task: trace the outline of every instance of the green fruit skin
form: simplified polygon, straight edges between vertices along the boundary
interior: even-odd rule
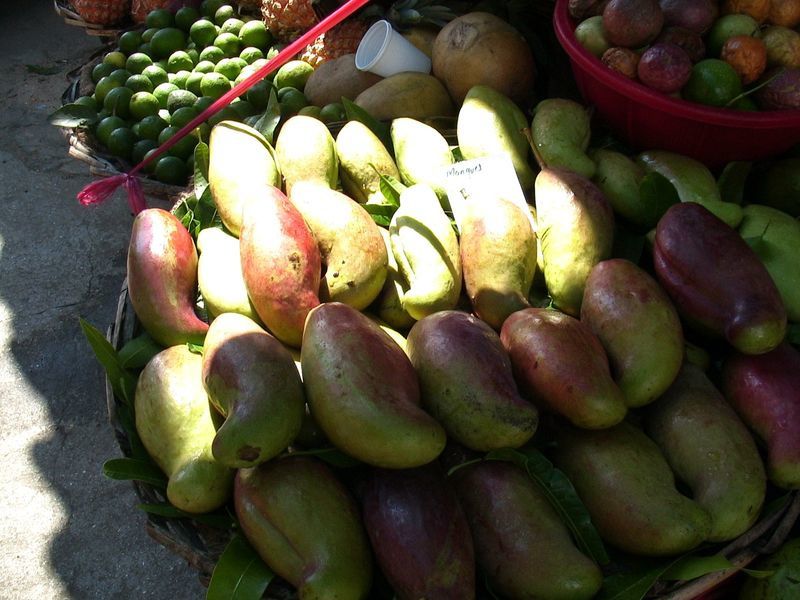
[[[800,221],[779,210],[766,206],[753,204],[743,207],[743,219],[739,226],[739,233],[746,240],[754,240],[749,244],[762,261],[773,279],[783,300],[789,321],[800,322],[800,250]]]
[[[134,220],[128,249],[127,262],[128,293],[136,315],[152,338],[165,347],[185,343],[201,343],[209,326],[197,316],[194,310],[197,293],[197,253],[193,239],[181,222],[171,213],[162,209],[152,208],[140,212]]]
[[[698,202],[731,227],[737,227],[742,217],[741,207],[735,203],[722,200],[715,178],[709,169],[702,163],[690,157],[672,152],[660,150],[650,150],[639,154],[636,158],[637,162],[647,170],[658,172],[669,180],[676,189],[681,202]]]
[[[546,598],[554,600],[588,600],[598,592],[602,583],[602,573],[596,564],[576,548],[566,527],[540,488],[523,470],[511,463],[500,461],[483,461],[464,467],[455,472],[453,479],[457,494],[467,516],[473,536],[477,562],[489,579],[491,588],[506,598]]]
[[[248,317],[235,313],[225,313],[215,318],[209,328],[204,347],[202,366],[203,383],[210,401],[225,418],[213,441],[212,452],[217,461],[232,468],[250,467],[275,457],[290,445],[300,430],[305,408],[305,399],[301,380],[290,352],[275,338]]]
[[[757,197],[760,203],[783,211],[794,217],[800,217],[800,157],[794,156],[779,160],[774,163],[757,180]]]
[[[472,159],[495,155],[506,156],[511,159],[522,189],[528,192],[533,186],[535,175],[528,161],[530,150],[528,140],[524,133],[528,126],[527,117],[517,105],[505,95],[486,85],[476,85],[469,90],[459,111],[457,122],[457,135],[459,148],[464,159]]]
[[[442,426],[420,407],[420,392],[417,374],[403,350],[370,318],[344,303],[323,303],[310,312],[306,324],[301,351],[301,362],[307,399],[312,415],[331,442],[344,452],[370,465],[389,468],[409,468],[426,464],[436,458],[444,448],[446,435]]]
[[[728,541],[737,537],[751,527],[759,516],[766,492],[766,476],[764,466],[753,438],[745,425],[702,370],[692,364],[686,364],[669,390],[647,409],[645,420],[646,433],[657,443],[674,472],[692,491],[692,498],[711,515],[711,530],[707,539],[712,542]]]
[[[361,311],[369,306],[382,290],[387,275],[388,253],[378,226],[364,208],[350,197],[319,183],[300,181],[292,186],[290,200],[302,215],[317,241],[325,270],[325,274],[321,281],[319,296],[322,302],[343,302]]]
[[[576,173],[562,169],[544,169],[536,176],[535,197],[537,220],[537,237],[541,251],[542,269],[548,292],[559,309],[575,317],[579,314],[586,280],[593,267],[599,262],[611,257],[614,229],[614,215],[610,204],[598,187],[588,179]]]
[[[561,98],[549,98],[539,102],[536,106],[531,124],[531,133],[536,150],[541,158],[544,168],[562,168],[575,172],[588,178],[592,178],[596,170],[595,164],[586,152],[591,138],[590,115],[584,106],[575,101]]]
[[[442,424],[450,437],[466,447],[479,451],[522,446],[533,436],[538,424],[538,412],[534,406],[520,396],[513,376],[511,364],[496,332],[483,321],[462,311],[442,311],[418,321],[412,328],[407,339],[408,355],[419,376],[423,407]]]
[[[340,177],[344,191],[360,203],[383,203],[385,200],[380,190],[380,175],[386,175],[400,181],[400,174],[393,158],[378,137],[367,127],[358,121],[349,121],[339,132],[334,143],[339,160]]]
[[[287,194],[291,194],[291,188],[297,181],[312,181],[336,190],[338,179],[339,164],[334,139],[326,126],[319,120],[309,116],[295,115],[287,120],[280,130],[275,146],[277,160],[283,175]]]
[[[403,191],[400,198],[400,206],[392,217],[389,230],[393,254],[400,270],[408,284],[408,289],[403,296],[403,308],[416,320],[439,311],[455,308],[461,292],[462,274],[458,239],[432,188],[425,184],[416,184]]]
[[[613,375],[623,394],[627,407],[639,407],[651,402],[661,395],[672,383],[680,370],[684,354],[684,339],[680,319],[670,299],[655,280],[643,269],[626,259],[610,259],[599,263],[592,269],[586,283],[580,317],[601,341],[609,358]]]
[[[656,444],[640,430],[627,422],[623,422],[615,427],[598,431],[588,431],[565,427],[558,431],[558,445],[553,455],[554,464],[567,475],[587,509],[594,524],[603,539],[620,550],[643,556],[672,556],[691,550],[707,539],[711,528],[711,518],[701,506],[677,491],[674,476],[666,460]]]
[[[273,149],[264,137],[254,129],[243,124],[231,121],[222,121],[212,128],[209,143],[209,169],[208,178],[212,197],[225,227],[236,236],[240,234],[242,227],[242,211],[244,204],[251,199],[261,197],[265,186],[281,187],[281,175],[276,162]]]
[[[202,384],[202,357],[192,352],[184,344],[169,347],[152,358],[139,376],[134,401],[136,430],[149,454],[168,477],[167,498],[176,508],[193,513],[206,513],[221,506],[229,499],[233,474],[232,470],[215,461],[210,446],[216,433],[209,402]]]
[[[498,331],[506,318],[515,311],[529,307],[528,296],[536,271],[537,243],[528,212],[511,202],[498,198],[492,204],[470,205],[461,223],[460,252],[464,284],[475,314]]]
[[[380,227],[380,232],[387,250],[387,275],[384,285],[376,302],[375,309],[379,318],[395,329],[403,331],[408,330],[416,321],[403,306],[402,299],[408,289],[408,285],[399,269],[398,263],[394,256],[391,245],[390,235],[387,229]]]
[[[608,428],[618,423],[624,418],[627,411],[621,390],[612,379],[606,354],[599,340],[583,322],[552,309],[529,308],[514,313],[504,322],[500,335],[501,341],[511,359],[514,375],[525,396],[537,404],[561,415],[578,427],[589,429]]]
[[[447,141],[437,130],[426,124],[411,118],[402,117],[391,120],[390,134],[395,154],[395,158],[402,182],[409,186],[424,182],[433,189],[443,206],[447,207],[444,173],[445,167],[452,164],[454,160]]]
[[[371,587],[372,561],[369,545],[355,502],[330,469],[320,462],[306,457],[288,457],[267,462],[258,467],[238,471],[234,486],[235,511],[245,536],[268,566],[297,589],[299,597],[305,600],[351,599],[358,600],[367,598]]]
[[[800,595],[800,537],[793,537],[787,541],[773,554],[763,556],[753,563],[750,568],[771,574],[765,577],[747,577],[738,596],[738,600],[792,600]]]

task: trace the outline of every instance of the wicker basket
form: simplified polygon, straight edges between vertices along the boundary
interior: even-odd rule
[[[74,9],[68,0],[54,0],[54,7],[56,14],[63,18],[67,25],[79,27],[83,29],[86,34],[99,37],[104,40],[110,40],[115,38],[121,33],[129,29],[135,28],[137,25],[129,18],[116,25],[111,26],[89,23],[82,18]]]

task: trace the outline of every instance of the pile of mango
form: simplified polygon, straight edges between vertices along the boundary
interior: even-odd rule
[[[513,462],[483,459],[486,453],[537,446],[568,478],[604,543],[618,552],[647,557],[669,557],[739,536],[758,521],[769,490],[800,488],[800,354],[790,337],[800,316],[800,222],[774,207],[728,202],[707,167],[687,157],[655,150],[634,155],[593,146],[587,108],[568,99],[543,99],[528,118],[511,99],[484,85],[470,89],[458,113],[455,145],[427,122],[405,117],[393,119],[386,133],[353,119],[334,137],[325,125],[309,116],[295,115],[281,127],[274,146],[246,124],[223,121],[211,130],[207,184],[219,219],[192,234],[174,213],[147,209],[133,223],[127,266],[130,301],[145,331],[163,348],[143,367],[135,394],[135,427],[147,451],[168,477],[167,498],[178,509],[199,515],[232,502],[241,530],[266,564],[307,598],[375,598],[375,580],[386,581],[397,598],[473,598],[484,580],[499,598],[592,598],[603,586],[603,567],[579,549],[544,489]],[[448,171],[488,155],[511,165],[511,179],[489,181],[464,197],[460,212],[448,194]],[[334,468],[307,451],[331,446],[353,460],[349,468]]]

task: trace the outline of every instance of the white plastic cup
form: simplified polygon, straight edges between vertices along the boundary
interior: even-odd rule
[[[432,66],[430,58],[394,29],[388,21],[380,20],[372,25],[364,35],[356,51],[355,58],[355,66],[362,71],[368,71],[383,77],[387,77],[401,72],[414,71],[429,74]]]

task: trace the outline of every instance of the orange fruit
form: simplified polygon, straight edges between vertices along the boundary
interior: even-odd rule
[[[767,21],[772,24],[786,27],[793,28],[800,24],[800,0],[771,0]]]
[[[721,58],[733,67],[740,77],[743,84],[747,85],[757,80],[763,73],[766,68],[767,60],[767,53],[766,46],[761,39],[745,35],[739,35],[728,38],[721,49]]]
[[[721,7],[721,14],[746,14],[754,18],[757,22],[762,23],[766,20],[770,10],[770,0],[723,0]]]

